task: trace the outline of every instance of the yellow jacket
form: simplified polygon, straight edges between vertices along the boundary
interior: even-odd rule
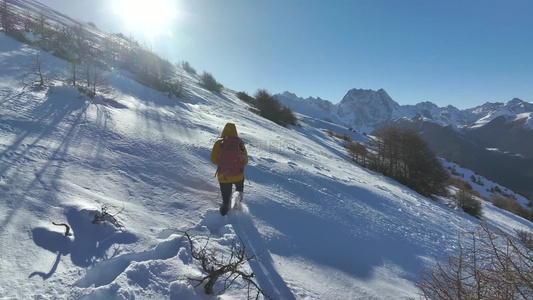
[[[220,144],[224,137],[238,137],[237,130],[235,124],[231,123],[227,123],[224,128],[221,134],[221,138],[216,141],[212,149],[210,157],[212,164],[218,165],[219,161],[220,149]],[[217,173],[218,181],[222,183],[232,183],[242,181],[244,178],[244,173],[237,175],[225,175]],[[244,165],[247,165],[248,161],[247,151],[242,141],[239,146],[244,153]]]

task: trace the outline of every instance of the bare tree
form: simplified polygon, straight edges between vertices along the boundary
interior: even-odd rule
[[[16,20],[15,15],[10,4],[5,0],[1,0],[0,3],[0,24],[5,32],[9,34],[13,32],[15,30]]]
[[[72,60],[70,66],[71,77],[66,81],[70,84],[75,87],[77,86],[78,82],[78,72],[79,74],[78,67],[78,63],[76,60]]]
[[[351,141],[346,141],[344,145],[348,152],[352,160],[359,164],[363,166],[366,166],[366,158],[368,154],[368,150],[367,149],[362,143]]]
[[[108,65],[113,65],[118,61],[120,60],[121,48],[120,38],[113,34],[104,37],[103,48],[104,49],[105,57],[104,62],[105,60]]]
[[[26,79],[29,78],[38,78],[29,83],[29,84],[33,85],[37,85],[41,87],[45,85],[45,81],[43,73],[43,62],[40,57],[40,50],[36,50],[35,54],[34,59],[31,63],[26,64],[24,67],[24,71],[22,75],[22,82],[25,83]]]
[[[447,181],[449,177],[445,169],[439,162],[435,154],[429,147],[425,141],[413,130],[407,128],[385,127],[376,130],[374,134],[375,138],[371,139],[369,143],[370,147],[375,153],[370,161],[370,167],[412,188],[425,196],[444,194]]]
[[[50,24],[47,19],[44,13],[42,12],[40,12],[35,26],[36,26],[36,32],[40,34],[44,40],[47,40],[48,36],[48,32],[50,27]]]
[[[107,81],[107,72],[100,68],[97,64],[96,60],[91,58],[87,58],[84,62],[86,87],[88,88],[88,93],[87,93],[90,97],[94,97],[98,91],[108,86]]]
[[[89,54],[90,50],[90,46],[88,40],[88,34],[84,27],[80,24],[72,28],[73,37],[73,41],[71,44],[71,50],[77,54],[77,59],[81,61],[82,60],[86,59]]]
[[[26,10],[24,11],[23,11],[19,17],[22,20],[23,30],[27,32],[31,31],[34,28],[35,24],[33,15],[28,11]]]

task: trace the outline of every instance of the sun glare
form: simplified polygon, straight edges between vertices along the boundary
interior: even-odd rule
[[[176,1],[168,0],[118,0],[113,2],[114,4],[113,10],[122,20],[129,29],[139,31],[149,36],[153,36],[161,34],[168,34],[177,17]]]

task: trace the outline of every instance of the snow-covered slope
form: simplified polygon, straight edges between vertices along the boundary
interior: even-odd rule
[[[184,99],[171,100],[116,73],[108,79],[114,90],[103,98],[90,99],[57,82],[43,89],[34,89],[20,84],[20,64],[33,60],[34,50],[0,34],[0,249],[3,258],[0,264],[0,298],[14,299],[210,299],[188,278],[199,278],[202,274],[179,230],[208,235],[216,253],[227,253],[232,240],[241,239],[250,253],[258,254],[261,259],[247,265],[263,290],[275,299],[404,299],[417,293],[414,285],[420,270],[455,248],[459,233],[474,228],[480,221],[424,197],[379,174],[364,169],[348,161],[340,141],[327,135],[326,129],[349,134],[360,141],[365,138],[331,123],[303,116],[300,127],[283,128],[250,112],[248,105],[237,99],[232,91],[212,93],[199,87],[197,78],[184,74],[188,92]],[[223,217],[218,214],[219,189],[209,157],[212,146],[226,122],[235,122],[251,158],[246,170],[244,198],[246,209]],[[513,229],[531,226],[529,222],[484,204],[491,217],[489,223],[511,233]],[[68,70],[66,63],[43,52],[41,56],[49,79]],[[92,216],[106,206],[124,226],[120,231],[113,224],[97,225],[91,223]],[[233,288],[218,299],[246,299],[246,289]],[[53,226],[52,222],[70,224],[73,236],[64,236],[62,227]]]
[[[507,117],[510,119],[522,118],[525,116],[518,117],[523,114],[529,114],[533,113],[533,103],[528,103],[516,98],[504,103],[487,103],[470,111],[479,118],[472,124],[469,126],[474,128],[482,126],[488,123],[498,117],[503,116]],[[525,127],[526,130],[531,128]]]
[[[450,175],[466,182],[472,186],[472,190],[486,199],[491,200],[498,197],[501,198],[505,198],[509,197],[513,198],[524,207],[528,207],[529,201],[528,199],[510,190],[506,187],[500,185],[470,170],[451,162],[441,160],[442,165],[451,170],[453,170]]]
[[[340,121],[336,115],[338,110],[338,108],[329,101],[318,98],[309,97],[305,99],[299,98],[295,94],[288,92],[284,92],[284,93],[276,95],[276,97],[280,102],[285,103],[290,103],[292,109],[303,115],[312,116],[316,118],[328,120],[338,123],[340,123]]]
[[[516,120],[524,120],[524,124],[523,127],[527,130],[533,130],[533,113],[521,113],[523,114],[519,114],[516,116]]]

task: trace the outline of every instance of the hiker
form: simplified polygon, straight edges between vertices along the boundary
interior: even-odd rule
[[[235,124],[231,123],[227,123],[224,128],[221,134],[221,138],[216,141],[213,147],[210,158],[212,163],[218,166],[216,173],[219,182],[223,202],[219,209],[222,216],[226,215],[230,208],[233,185],[234,185],[237,193],[236,198],[236,207],[240,206],[242,199],[242,195],[244,187],[244,167],[248,162],[247,152],[243,142],[238,136]]]

